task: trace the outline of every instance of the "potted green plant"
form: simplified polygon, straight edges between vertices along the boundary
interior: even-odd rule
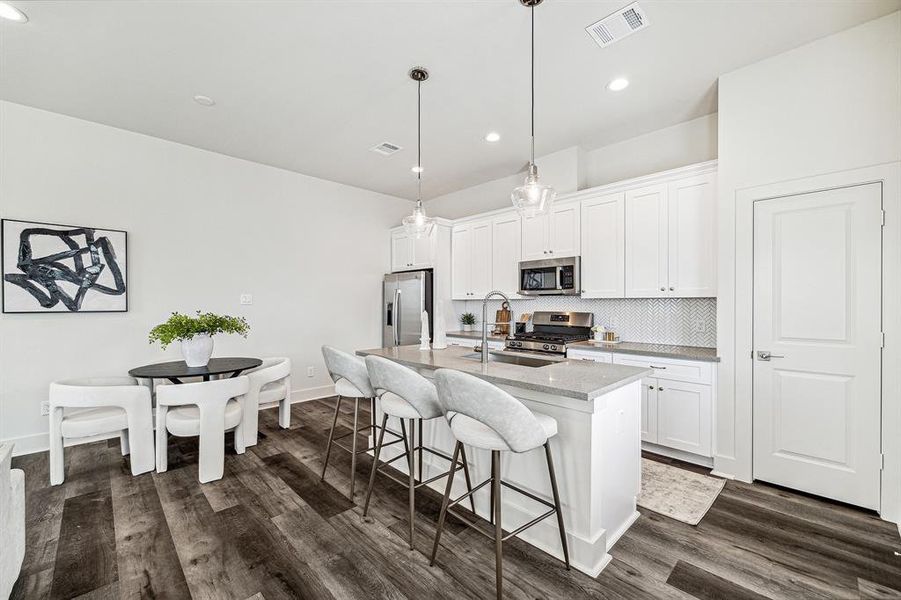
[[[211,313],[202,313],[198,310],[194,317],[174,311],[167,321],[156,326],[149,332],[149,343],[159,342],[163,349],[176,340],[181,342],[182,353],[188,367],[202,367],[208,365],[213,349],[213,336],[222,333],[241,335],[246,338],[250,328],[244,317],[236,317]]]
[[[468,312],[461,315],[460,320],[463,330],[463,331],[472,332],[476,323],[476,318],[474,314]]]

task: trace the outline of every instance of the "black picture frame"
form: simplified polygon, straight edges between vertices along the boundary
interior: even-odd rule
[[[29,220],[2,218],[0,222],[0,306],[3,314],[38,314],[42,315],[59,314],[87,314],[110,313],[124,313],[129,311],[128,290],[129,276],[128,253],[128,232],[124,230],[111,228],[63,224]],[[123,290],[121,294],[114,294],[123,296],[124,307],[120,308],[102,309],[104,310],[92,309],[62,310],[42,307],[39,301],[35,299],[35,308],[27,310],[9,310],[7,306],[7,285],[17,285],[7,281],[6,261],[7,249],[7,231],[8,223],[17,223],[35,227],[58,228],[62,230],[83,229],[99,232],[108,232],[118,234],[122,234],[123,242],[121,250],[125,268],[121,270]],[[120,250],[119,246],[114,246],[113,250],[118,257]],[[17,244],[14,251],[18,257],[19,246]],[[85,293],[90,294],[92,289]]]

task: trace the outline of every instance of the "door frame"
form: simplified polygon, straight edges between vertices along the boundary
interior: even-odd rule
[[[752,477],[753,435],[753,242],[754,230],[753,209],[756,201],[874,183],[882,184],[882,207],[885,212],[885,223],[882,234],[882,325],[885,341],[882,354],[881,409],[881,448],[883,455],[883,468],[881,472],[880,514],[883,519],[901,524],[901,309],[890,310],[901,305],[901,190],[901,162],[881,165],[804,178],[739,190],[736,194],[735,217],[735,284],[734,341],[735,397],[734,426],[735,456],[728,459],[738,478],[750,481]]]

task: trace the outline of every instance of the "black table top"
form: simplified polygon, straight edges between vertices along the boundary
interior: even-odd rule
[[[262,365],[262,359],[243,357],[223,357],[221,358],[211,358],[207,366],[201,367],[188,367],[184,361],[176,361],[147,365],[131,369],[128,373],[131,377],[153,379],[158,378],[162,379],[216,375],[236,373]]]

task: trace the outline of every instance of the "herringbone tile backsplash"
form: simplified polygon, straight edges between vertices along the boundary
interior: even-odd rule
[[[517,321],[523,312],[548,311],[579,311],[595,313],[595,323],[613,329],[623,341],[709,347],[716,347],[716,298],[660,298],[638,299],[584,299],[577,297],[551,296],[537,298],[533,300],[511,300],[511,308]],[[453,306],[458,318],[463,312],[472,312],[480,322],[481,316],[481,301],[454,301]],[[494,319],[495,313],[500,307],[500,301],[489,301],[489,319]],[[449,324],[448,329],[458,328]]]

